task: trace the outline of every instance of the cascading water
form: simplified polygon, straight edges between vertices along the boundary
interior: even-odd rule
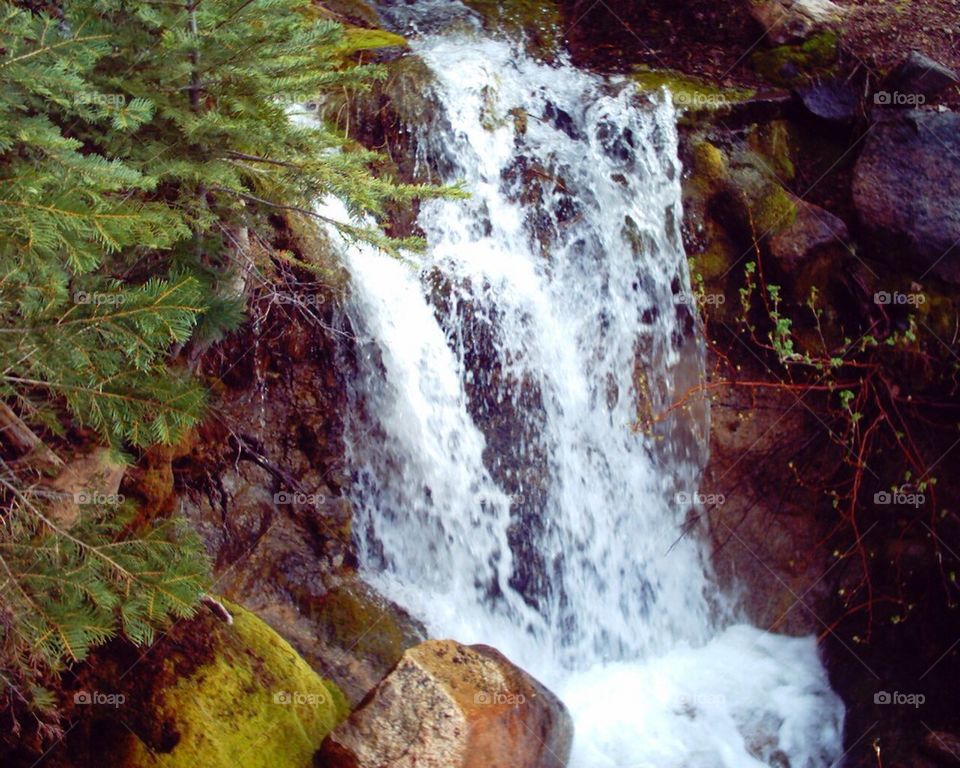
[[[436,116],[419,136],[420,161],[450,181],[463,180],[471,199],[427,202],[418,218],[431,246],[419,271],[366,247],[347,247],[353,286],[352,322],[360,337],[361,370],[353,389],[348,441],[354,477],[355,527],[366,578],[427,623],[432,635],[493,644],[556,691],[570,708],[577,726],[572,764],[578,768],[691,768],[830,765],[840,752],[843,709],[827,682],[812,639],[790,639],[732,623],[721,595],[716,594],[696,531],[683,535],[685,509],[676,496],[694,489],[702,458],[681,425],[666,434],[666,445],[633,428],[644,401],[659,409],[669,402],[676,379],[699,364],[701,344],[693,317],[678,298],[689,286],[679,229],[681,213],[675,118],[669,99],[642,104],[626,83],[610,83],[566,65],[539,63],[506,43],[463,32],[422,36],[413,48],[435,74]]]

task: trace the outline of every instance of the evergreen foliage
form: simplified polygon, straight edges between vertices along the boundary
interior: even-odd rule
[[[85,504],[70,525],[56,517],[57,494],[43,490],[62,463],[50,448],[95,438],[120,451],[176,442],[202,416],[206,390],[173,354],[198,337],[215,338],[242,321],[244,298],[236,295],[236,275],[246,267],[240,233],[267,231],[272,216],[293,212],[310,217],[317,200],[336,195],[360,224],[333,224],[395,253],[420,244],[383,235],[387,206],[450,191],[399,184],[376,173],[377,155],[345,145],[344,137],[296,107],[334,88],[360,88],[382,74],[377,68],[348,65],[351,41],[307,0],[189,0],[183,4],[128,0],[65,0],[48,11],[0,0],[0,416],[0,637],[0,710],[31,711],[42,722],[54,701],[42,685],[65,664],[83,659],[90,648],[120,633],[135,643],[149,643],[158,627],[191,614],[204,588],[206,564],[198,541],[174,521],[141,531],[133,509]]]

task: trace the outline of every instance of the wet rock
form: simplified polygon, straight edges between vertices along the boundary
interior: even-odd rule
[[[836,216],[819,207],[796,199],[797,212],[796,216],[789,226],[780,231],[769,240],[769,251],[783,272],[791,275],[808,263],[826,248],[837,247],[846,250],[849,234],[846,224]]]
[[[299,590],[297,596],[298,618],[288,617],[283,626],[303,626],[303,631],[313,633],[312,637],[294,636],[295,646],[306,648],[305,657],[326,676],[340,683],[349,700],[355,705],[384,678],[401,659],[405,651],[426,639],[426,629],[407,613],[358,578],[347,577],[320,596],[310,596]]]
[[[320,768],[535,768],[564,768],[568,759],[573,733],[572,721],[564,705],[552,693],[487,645],[464,646],[450,640],[432,640],[410,649],[363,706],[327,738],[317,758]]]
[[[821,503],[817,490],[798,482],[790,465],[801,455],[808,477],[822,477],[841,458],[811,440],[823,426],[802,407],[793,408],[798,401],[790,392],[770,390],[755,394],[733,387],[711,403],[710,459],[705,470],[700,492],[717,502],[706,509],[712,546],[711,559],[719,583],[753,624],[767,630],[796,636],[824,631],[819,616],[828,616],[832,586],[822,575],[832,566],[829,550],[818,544],[825,534],[825,526],[809,511]],[[765,374],[762,365],[745,357],[737,362],[744,380]],[[776,414],[773,428],[770,414]]]
[[[818,33],[833,29],[841,22],[844,9],[829,0],[747,0],[752,17],[765,29],[769,41],[776,44],[805,40]]]
[[[854,170],[853,197],[859,220],[877,257],[907,268],[917,280],[930,273],[954,283],[960,283],[960,207],[956,204],[960,196],[960,115],[952,112],[911,111],[881,114],[879,122],[870,133]]]
[[[827,121],[841,123],[850,123],[857,117],[860,103],[859,95],[851,83],[832,79],[814,83],[797,90],[797,94],[806,110],[814,116]]]
[[[875,97],[875,102],[882,106],[899,106],[912,97],[915,104],[931,99],[950,87],[960,85],[960,79],[956,72],[918,52],[914,51],[886,77]]]
[[[573,118],[568,112],[557,106],[552,102],[547,102],[544,114],[544,120],[565,134],[572,139],[578,140],[582,135]]]

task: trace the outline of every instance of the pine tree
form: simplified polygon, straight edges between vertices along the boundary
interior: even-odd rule
[[[199,282],[188,275],[164,275],[133,284],[109,277],[115,261],[169,248],[192,234],[181,213],[155,199],[156,181],[118,159],[93,152],[63,126],[82,123],[120,133],[149,117],[149,109],[135,104],[134,116],[121,121],[86,78],[98,58],[110,50],[109,38],[4,3],[0,8],[0,396],[5,451],[0,459],[0,686],[8,712],[32,711],[40,718],[54,700],[39,684],[66,662],[82,660],[90,647],[121,631],[134,642],[147,642],[156,627],[191,612],[205,585],[205,560],[196,540],[168,523],[135,538],[124,532],[132,510],[88,505],[73,525],[57,519],[56,508],[66,500],[46,490],[48,475],[64,471],[63,462],[37,434],[55,437],[78,427],[90,427],[116,448],[173,440],[199,418],[205,393],[198,383],[168,368],[164,355],[171,344],[186,342],[205,305]],[[18,457],[16,448],[39,448],[30,455]]]
[[[349,65],[350,44],[340,26],[323,18],[308,0],[189,0],[183,4],[116,0],[63,0],[55,17],[0,0],[0,394],[0,638],[0,710],[44,712],[53,702],[40,683],[118,632],[141,644],[172,619],[191,614],[204,588],[205,562],[197,539],[173,521],[132,537],[129,508],[88,506],[69,524],[56,517],[57,495],[42,490],[64,465],[54,448],[92,433],[116,451],[174,442],[202,416],[205,389],[170,356],[198,335],[223,333],[241,321],[243,300],[230,291],[240,252],[237,233],[266,231],[278,213],[314,217],[314,203],[330,195],[342,200],[359,223],[334,225],[395,253],[420,244],[383,236],[387,205],[456,191],[401,185],[380,172],[377,155],[351,147],[333,129],[294,110],[334,88],[360,88],[382,74],[377,68]]]

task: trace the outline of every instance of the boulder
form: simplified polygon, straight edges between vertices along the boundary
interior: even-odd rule
[[[128,725],[126,744],[117,745],[114,765],[130,768],[153,766],[196,768],[309,768],[315,752],[329,731],[346,716],[349,707],[338,687],[316,674],[291,646],[258,617],[233,604],[227,604],[234,620],[231,625],[206,618],[192,625],[193,632],[182,633],[182,639],[154,652],[170,654],[160,663],[137,666],[137,677],[151,678],[142,680],[118,677],[132,689],[127,698],[122,697],[112,714]]]
[[[960,78],[954,71],[918,52],[913,52],[887,76],[875,96],[876,103],[883,106],[902,106],[906,102],[912,102],[915,106],[933,98],[948,88],[960,85]]]
[[[555,695],[492,648],[483,645],[465,646],[451,640],[430,640],[408,650],[393,671],[354,714],[330,734],[317,757],[320,768],[546,768],[563,768],[568,760],[573,732],[571,716]]]
[[[849,123],[856,119],[860,104],[860,97],[855,87],[848,81],[829,79],[812,83],[798,89],[797,94],[805,109],[815,117],[831,122],[842,123]]]
[[[842,21],[843,9],[830,0],[747,0],[751,16],[766,30],[767,40],[776,45],[808,39],[816,34],[834,29]]]
[[[912,110],[880,113],[879,121],[871,131],[854,171],[853,196],[858,218],[877,257],[906,263],[899,264],[916,280],[930,273],[953,283],[960,283],[960,168],[960,113]]]
[[[829,212],[815,205],[796,199],[797,215],[790,224],[770,238],[769,245],[770,252],[783,272],[787,274],[793,274],[826,248],[839,246],[845,250],[850,235],[845,223]]]

